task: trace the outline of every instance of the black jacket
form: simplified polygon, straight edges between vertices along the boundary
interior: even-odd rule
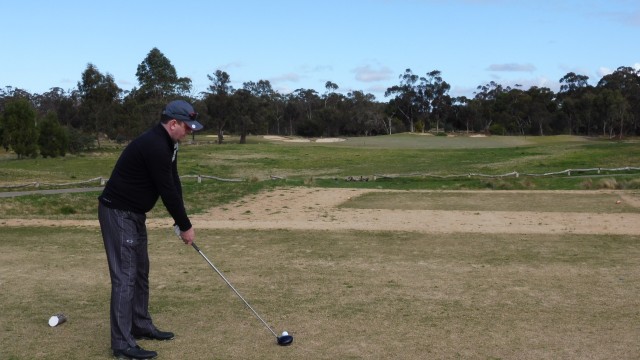
[[[178,144],[173,141],[163,126],[160,123],[135,139],[126,147],[120,156],[102,193],[99,197],[99,201],[106,206],[111,208],[139,213],[146,213],[152,209],[160,196],[168,211],[182,231],[188,230],[192,226],[184,208],[181,185],[177,170],[177,158]]]

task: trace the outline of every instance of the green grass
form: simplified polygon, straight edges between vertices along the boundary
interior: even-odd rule
[[[459,137],[435,137],[402,134],[398,135],[363,138],[352,138],[347,141],[335,143],[285,143],[262,140],[256,136],[247,145],[231,144],[219,145],[203,143],[181,146],[180,170],[183,175],[192,174],[212,175],[227,178],[239,178],[265,180],[272,175],[294,179],[326,177],[367,176],[374,174],[423,174],[446,175],[476,173],[495,175],[516,171],[522,173],[540,173],[560,171],[570,168],[607,168],[627,166],[640,166],[640,146],[636,141],[619,142],[587,139],[580,137],[495,137],[481,138]],[[122,148],[106,147],[99,151],[78,156],[70,155],[64,158],[32,159],[16,160],[5,154],[0,161],[0,174],[3,184],[34,182],[59,182],[80,181],[98,177],[107,178]]]
[[[18,159],[11,157],[6,154],[0,158],[0,177],[2,185],[9,183],[46,182],[56,183],[75,182],[83,181],[101,176],[108,177],[117,157],[121,151],[121,148],[115,148],[105,148],[98,152],[92,152],[55,158]],[[93,182],[93,187],[97,184]]]
[[[466,148],[438,146],[442,141],[455,141],[456,138],[424,137],[424,147],[410,146],[406,147],[394,146],[400,139],[379,137],[379,142],[387,140],[388,146],[367,147],[355,141],[330,144],[284,144],[276,143],[245,145],[225,145],[211,148],[185,147],[185,156],[190,158],[183,168],[186,172],[197,173],[208,169],[223,176],[236,177],[257,176],[260,180],[272,175],[292,177],[313,177],[424,173],[442,175],[475,173],[500,174],[516,171],[523,173],[539,173],[559,171],[569,168],[629,166],[640,165],[640,146],[634,143],[611,143],[603,144],[599,141],[575,140],[524,146],[506,146],[504,142],[496,141],[485,147],[470,142]],[[434,140],[442,140],[435,144],[430,144]]]
[[[301,186],[452,190],[471,189],[586,189],[609,188],[636,189],[640,187],[637,173],[597,173],[531,177],[498,177],[512,172],[541,174],[569,169],[593,168],[640,167],[640,145],[634,140],[621,142],[565,136],[549,137],[507,137],[495,136],[483,138],[422,136],[410,134],[349,139],[336,143],[288,143],[265,140],[261,137],[249,137],[249,143],[244,145],[233,143],[221,145],[211,144],[206,137],[196,138],[198,145],[182,145],[179,164],[181,175],[209,175],[224,178],[239,178],[247,180],[238,184],[206,179],[200,184],[193,178],[183,179],[185,199],[191,213],[199,213],[209,208],[264,189],[285,185]],[[0,186],[27,184],[35,182],[56,184],[79,182],[99,177],[108,178],[122,147],[111,145],[91,153],[56,158],[15,160],[9,153],[0,157]],[[48,195],[34,195],[18,198],[0,199],[0,210],[8,217],[94,218],[96,192],[84,194]],[[87,184],[69,185],[64,187],[94,187],[99,185],[99,180]],[[347,182],[348,177],[362,177],[371,180],[366,182]],[[497,177],[466,177],[470,173],[481,173]],[[17,189],[3,187],[0,191],[31,190],[35,187]],[[159,206],[155,213],[166,215]],[[382,178],[375,175],[389,175],[394,178]],[[282,180],[271,180],[274,175]],[[437,177],[459,175],[451,178]],[[415,174],[409,177],[397,176]]]

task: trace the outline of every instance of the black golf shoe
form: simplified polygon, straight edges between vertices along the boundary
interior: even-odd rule
[[[113,356],[117,359],[152,359],[157,356],[157,352],[142,349],[139,345],[134,347],[130,347],[126,349],[120,350],[113,350]]]
[[[157,340],[164,341],[171,340],[175,337],[174,333],[170,332],[161,331],[156,329],[153,332],[145,334],[134,334],[134,338],[137,340],[143,339],[148,340]]]

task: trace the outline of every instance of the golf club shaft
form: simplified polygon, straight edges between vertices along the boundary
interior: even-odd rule
[[[265,326],[277,339],[278,336],[271,328],[253,308],[234,287],[227,279],[222,272],[217,269],[217,268],[207,257],[199,248],[193,241],[192,246],[207,262],[213,269],[224,281],[235,293],[253,313]]]

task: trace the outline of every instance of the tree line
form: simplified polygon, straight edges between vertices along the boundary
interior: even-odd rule
[[[34,94],[10,86],[0,89],[0,141],[6,150],[13,150],[19,157],[58,156],[98,147],[105,136],[109,139],[121,142],[128,141],[157,122],[162,108],[169,100],[184,99],[192,103],[200,115],[199,120],[223,142],[225,133],[237,134],[243,144],[248,134],[296,135],[310,137],[368,136],[405,132],[480,132],[501,135],[543,135],[564,134],[615,137],[634,136],[640,134],[640,71],[629,67],[620,67],[612,73],[601,78],[595,86],[589,85],[589,77],[571,72],[559,80],[561,85],[557,94],[545,87],[532,87],[525,90],[519,85],[505,87],[494,82],[478,86],[472,98],[450,96],[450,87],[438,69],[420,76],[409,69],[399,76],[398,84],[388,88],[385,93],[386,102],[377,101],[374,95],[360,91],[338,93],[339,85],[327,80],[323,91],[300,88],[287,95],[275,91],[268,80],[248,81],[236,90],[231,84],[231,76],[220,69],[207,76],[210,83],[206,91],[198,94],[193,93],[191,79],[179,76],[168,58],[158,48],[153,48],[136,68],[137,86],[127,92],[118,87],[112,75],[102,72],[92,63],[88,63],[75,90],[66,90],[56,87],[42,94]]]

